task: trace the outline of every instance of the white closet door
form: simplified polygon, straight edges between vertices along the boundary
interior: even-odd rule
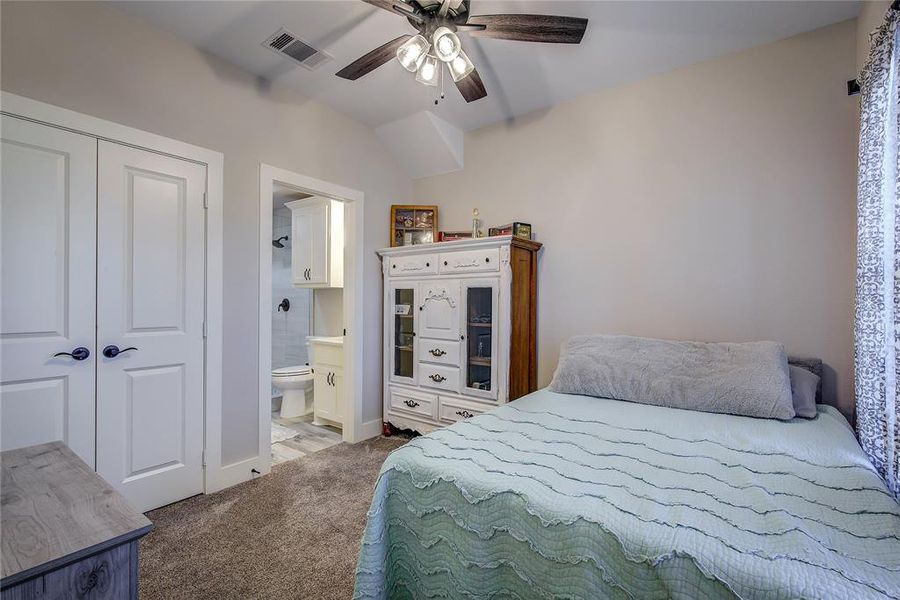
[[[0,438],[3,450],[61,440],[93,468],[95,461],[95,282],[96,166],[97,139],[3,115],[0,205],[2,228],[0,321],[2,361],[0,372]],[[54,355],[61,352],[74,352],[75,357]]]
[[[100,140],[98,152],[98,288],[97,471],[140,510],[144,511],[203,492],[203,399],[204,238],[205,234],[203,199],[206,186],[206,167],[196,164]],[[110,352],[109,347],[116,346],[120,353]]]

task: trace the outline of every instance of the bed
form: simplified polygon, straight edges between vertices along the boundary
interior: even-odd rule
[[[494,410],[413,440],[390,455],[380,473],[361,546],[354,598],[823,598],[900,598],[900,508],[860,449],[846,420],[835,408],[819,404],[817,418],[783,421],[698,412],[541,390]]]

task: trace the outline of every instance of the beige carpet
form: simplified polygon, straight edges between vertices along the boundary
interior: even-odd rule
[[[377,473],[387,454],[407,441],[402,437],[378,438],[355,445],[340,444],[305,457],[274,466],[270,474],[209,496],[199,496],[147,513],[155,528],[141,543],[140,586],[141,597],[146,600],[185,598],[241,598],[348,599],[352,594],[355,564]]]

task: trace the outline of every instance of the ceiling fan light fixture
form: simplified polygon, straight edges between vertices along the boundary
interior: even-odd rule
[[[458,82],[465,78],[474,70],[474,66],[464,51],[460,50],[459,54],[454,59],[447,64],[454,82]]]
[[[420,83],[431,86],[437,86],[439,75],[439,64],[437,60],[434,56],[428,55],[417,72],[416,79]]]
[[[461,51],[461,43],[457,35],[447,27],[443,26],[434,31],[432,38],[437,58],[444,62],[449,62],[456,58]]]
[[[421,35],[416,35],[411,38],[398,47],[396,54],[398,60],[404,68],[411,72],[416,72],[421,66],[426,58],[430,45],[427,39]]]

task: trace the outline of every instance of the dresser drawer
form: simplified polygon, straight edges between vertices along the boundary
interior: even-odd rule
[[[390,403],[391,409],[401,412],[425,417],[431,421],[435,418],[437,403],[437,396],[417,391],[411,391],[400,388],[390,387]]]
[[[495,272],[499,270],[499,249],[495,248],[487,248],[489,249],[442,253],[440,256],[440,272],[443,274],[467,273],[476,272]]]
[[[456,367],[442,366],[424,363],[419,363],[419,384],[423,386],[450,391],[457,392],[459,388],[459,369]]]
[[[385,260],[388,260],[388,273],[393,277],[438,274],[438,256],[433,254],[428,255],[404,256],[386,257]]]
[[[484,406],[450,397],[439,396],[439,420],[446,423],[451,423],[470,418],[488,410],[489,408]]]
[[[457,366],[459,365],[460,349],[460,343],[456,341],[436,340],[423,338],[419,340],[418,350],[420,362],[434,363]]]

